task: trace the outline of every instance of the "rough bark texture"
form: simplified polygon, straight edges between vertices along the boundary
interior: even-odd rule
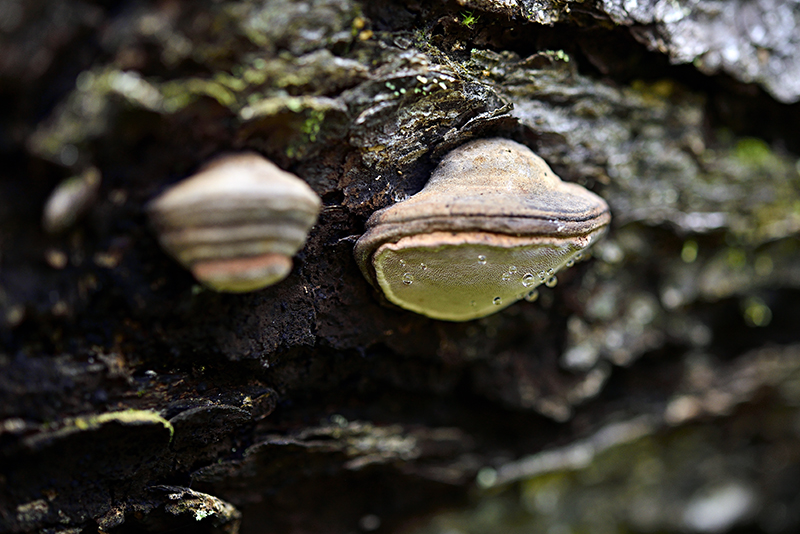
[[[468,0],[417,3],[349,0],[151,1],[5,0],[0,12],[0,532],[466,532],[796,532],[800,525],[800,339],[800,162],[800,4],[795,0],[680,1],[668,0]],[[614,216],[611,230],[590,260],[568,270],[534,303],[521,302],[496,315],[464,324],[438,322],[386,305],[364,280],[351,254],[369,214],[418,191],[443,154],[468,140],[488,136],[508,137],[534,148],[564,179],[584,184],[607,200]],[[257,293],[230,296],[204,290],[160,249],[143,210],[146,202],[217,154],[254,149],[307,182],[325,202],[322,213],[287,280]],[[43,205],[56,190],[70,198],[67,213],[42,224]]]

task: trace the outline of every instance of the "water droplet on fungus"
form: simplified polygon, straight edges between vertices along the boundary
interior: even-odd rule
[[[537,300],[539,296],[539,292],[537,289],[533,289],[524,296],[524,299],[529,302],[533,302]]]

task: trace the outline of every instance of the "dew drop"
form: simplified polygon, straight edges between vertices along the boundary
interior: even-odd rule
[[[408,272],[405,272],[402,277],[402,281],[404,285],[409,285],[413,283],[414,278],[412,274]]]
[[[511,265],[508,270],[509,274],[513,274],[517,272],[517,267],[513,265]]]
[[[543,271],[542,271],[538,273],[538,276],[541,282],[544,282],[546,278],[546,273]]]
[[[402,267],[406,267],[406,263],[405,260],[400,259],[399,262],[400,266]]]
[[[479,255],[477,259],[478,259],[478,263],[482,265],[486,264],[487,260],[485,255]]]
[[[539,296],[539,292],[538,289],[533,289],[524,296],[524,299],[529,302],[533,302],[537,300]]]
[[[578,252],[574,257],[575,262],[576,261],[580,261],[583,257],[583,253],[582,252]]]
[[[509,281],[511,277],[511,273],[507,272],[502,274],[502,281]]]
[[[493,303],[498,306],[502,304],[502,298],[498,296],[493,299]]]
[[[534,283],[534,278],[533,274],[529,273],[526,273],[522,278],[522,285],[525,287],[531,287]]]
[[[427,264],[423,263],[420,263],[420,267],[423,271],[427,270],[428,267]]]
[[[557,283],[557,279],[555,276],[551,276],[545,283],[545,285],[550,288],[555,287]]]
[[[547,274],[551,276],[554,275],[555,271],[553,268],[549,268],[551,269],[548,269]]]
[[[566,267],[568,268],[573,266],[575,263],[576,262],[572,259],[569,259],[566,263]]]

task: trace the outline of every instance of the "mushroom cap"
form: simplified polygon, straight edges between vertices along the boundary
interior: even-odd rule
[[[291,258],[304,244],[310,229],[316,221],[322,201],[305,182],[253,152],[221,157],[203,168],[195,175],[170,188],[148,205],[147,210],[164,249],[193,272],[198,280],[215,290],[234,292],[252,291],[276,283],[287,276],[291,269]]]
[[[296,176],[281,169],[256,153],[243,153],[221,157],[202,167],[198,173],[170,188],[148,205],[150,216],[155,226],[166,228],[176,227],[221,225],[267,219],[282,219],[287,217],[301,221],[315,220],[321,206],[321,200],[307,184]]]
[[[63,181],[53,190],[46,203],[43,211],[42,224],[45,231],[50,234],[57,234],[72,226],[91,206],[97,198],[101,183],[101,176],[99,170],[94,167],[90,167],[81,174]]]
[[[424,189],[409,199],[374,213],[367,222],[367,230],[357,243],[354,252],[360,268],[370,282],[381,289],[389,300],[403,307],[434,318],[457,321],[468,320],[493,313],[517,300],[548,279],[600,236],[610,221],[609,208],[603,199],[576,184],[562,182],[543,160],[523,145],[506,139],[483,139],[470,142],[450,152],[437,167]]]

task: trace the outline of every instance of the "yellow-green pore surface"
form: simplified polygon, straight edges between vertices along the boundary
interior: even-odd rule
[[[467,321],[488,315],[506,307],[524,297],[535,298],[537,286],[548,281],[552,284],[556,273],[579,258],[579,254],[602,234],[602,228],[585,236],[554,238],[506,236],[482,232],[461,233],[457,234],[440,232],[402,238],[398,242],[382,244],[374,253],[373,262],[377,281],[388,300],[404,308],[435,319],[454,321]]]

